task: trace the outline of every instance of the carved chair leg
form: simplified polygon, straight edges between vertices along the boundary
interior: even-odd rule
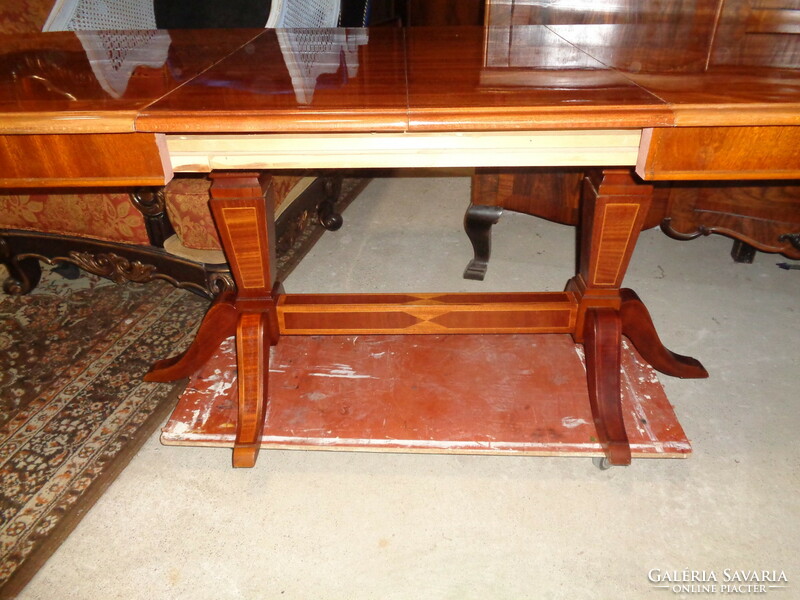
[[[474,257],[468,264],[463,275],[464,279],[483,280],[487,271],[491,250],[491,227],[497,223],[503,212],[503,207],[471,204],[465,213],[464,222],[464,229],[473,247]]]
[[[592,411],[599,440],[605,450],[607,459],[611,465],[629,465],[631,461],[631,451],[624,425],[621,403],[620,374],[621,340],[621,320],[617,311],[607,308],[594,308],[587,311],[584,324],[584,344],[589,394]]]
[[[731,252],[731,256],[734,261],[738,263],[753,264],[757,250],[754,246],[737,239],[733,241]]]
[[[0,264],[5,265],[8,271],[8,276],[3,283],[3,289],[7,294],[14,295],[20,295],[27,294],[38,285],[41,277],[41,266],[38,260],[34,258],[18,259],[14,254],[8,242],[0,237]]]
[[[208,310],[190,347],[182,354],[155,362],[145,377],[145,381],[160,382],[168,382],[188,377],[209,360],[216,350],[225,339],[235,334],[237,322],[239,318],[239,312],[235,304],[235,294],[229,291],[219,295]]]
[[[668,375],[683,378],[708,378],[708,373],[699,361],[691,357],[680,355],[672,352],[663,345],[657,333],[648,310],[633,290],[629,289],[620,290],[621,299],[620,316],[622,324],[622,334],[626,336],[636,348],[645,360],[657,370]]]
[[[129,195],[131,202],[142,214],[144,218],[146,231],[151,244],[158,248],[163,248],[165,240],[175,233],[167,213],[166,204],[166,193],[164,187],[149,188],[141,187],[133,190]]]
[[[340,229],[343,224],[343,217],[336,209],[335,203],[338,199],[341,192],[342,182],[342,177],[327,177],[323,179],[324,198],[319,204],[317,208],[318,219],[320,223],[326,230],[333,231]]]

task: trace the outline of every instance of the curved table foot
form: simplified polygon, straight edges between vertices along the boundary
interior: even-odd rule
[[[624,425],[621,403],[620,376],[621,346],[621,322],[618,312],[609,308],[595,308],[587,310],[584,328],[584,344],[589,394],[592,411],[599,440],[605,450],[609,465],[629,465],[631,461],[631,451]]]
[[[628,338],[647,362],[657,370],[668,375],[683,378],[708,378],[708,373],[701,363],[694,358],[677,354],[672,352],[664,346],[660,339],[647,309],[636,293],[629,289],[621,289],[620,293],[621,297],[620,316],[622,324],[622,334]]]
[[[238,382],[238,419],[233,454],[233,466],[247,468],[254,466],[260,449],[262,432],[265,418],[268,389],[269,359],[269,317],[267,313],[250,312],[242,314],[239,320],[236,335]]]
[[[168,382],[188,377],[209,360],[221,343],[236,332],[236,327],[239,316],[239,311],[235,305],[235,294],[231,292],[225,292],[219,295],[207,312],[191,345],[185,352],[179,355],[155,362],[149,372],[144,376],[145,381],[158,382]]]
[[[41,266],[38,259],[34,258],[19,259],[14,255],[9,243],[0,236],[0,263],[6,266],[8,275],[3,284],[3,290],[10,295],[23,295],[29,293],[39,282],[42,273]]]
[[[473,247],[474,257],[468,264],[463,275],[464,279],[483,280],[487,271],[491,248],[491,227],[497,223],[502,214],[503,209],[497,206],[477,205],[472,203],[466,211],[464,219],[464,229]]]

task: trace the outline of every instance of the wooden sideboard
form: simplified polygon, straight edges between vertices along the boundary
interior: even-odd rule
[[[792,51],[773,55],[759,70],[724,61],[705,66],[708,56],[696,53],[693,38],[678,34],[685,23],[678,13],[660,16],[655,30],[649,22],[605,25],[536,25],[513,29],[470,27],[353,30],[169,32],[169,49],[161,66],[148,55],[147,33],[49,34],[5,37],[0,43],[3,56],[25,56],[25,76],[6,68],[0,83],[0,186],[9,187],[130,184],[168,180],[174,172],[212,172],[211,206],[238,289],[221,295],[211,307],[193,345],[183,356],[158,362],[147,377],[155,382],[185,377],[203,365],[226,338],[235,334],[239,377],[234,465],[251,467],[256,460],[269,401],[269,348],[289,336],[414,334],[419,336],[558,333],[568,335],[585,350],[588,395],[600,444],[610,464],[629,464],[632,455],[620,407],[620,359],[622,336],[627,337],[649,363],[662,372],[681,377],[706,377],[700,362],[664,349],[642,300],[621,285],[640,230],[652,217],[654,181],[768,179],[800,178],[800,62]],[[580,168],[580,254],[577,272],[560,293],[488,294],[290,294],[275,279],[270,170],[286,168],[452,167]],[[139,56],[142,66],[120,73],[117,56]],[[114,95],[97,80],[114,78]],[[730,49],[741,55],[746,49],[731,37]],[[49,69],[55,59],[68,66],[54,74]]]
[[[682,73],[701,82],[703,73],[742,71],[796,65],[800,47],[800,3],[795,0],[696,0],[687,3],[674,0],[642,0],[607,3],[601,0],[579,8],[570,3],[546,3],[530,0],[486,0],[486,24],[509,30],[510,36],[530,25],[547,25],[572,40],[603,29],[616,31],[620,40],[610,45],[610,37],[602,36],[588,45],[600,60],[618,70],[654,84],[668,76]],[[672,179],[662,175],[655,188],[654,199],[645,227],[660,225],[665,233],[682,241],[717,232],[735,239],[732,253],[735,261],[752,262],[756,250],[783,254],[791,258],[800,258],[800,181],[778,176],[779,181],[733,181],[723,186],[701,181],[672,183],[681,179],[702,180],[703,175],[682,176],[676,173]],[[465,228],[476,252],[465,271],[465,278],[483,279],[487,270],[491,244],[491,228],[500,218],[503,209],[527,213],[568,225],[578,225],[580,170],[559,168],[518,171],[495,168],[478,170],[473,178],[472,200],[465,216]],[[508,69],[525,70],[526,55],[493,56],[489,48],[489,60],[501,60]],[[675,137],[669,151],[680,154],[686,142]],[[764,138],[756,146],[774,152],[775,144]],[[680,37],[680,50],[672,53],[669,40]],[[702,95],[703,91],[687,85],[683,91]],[[719,109],[737,111],[736,105]],[[717,141],[704,139],[703,144],[713,144]],[[648,52],[636,51],[644,46]]]

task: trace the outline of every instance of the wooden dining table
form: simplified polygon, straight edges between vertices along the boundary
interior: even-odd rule
[[[648,363],[665,374],[689,379],[708,376],[698,360],[669,352],[660,341],[644,303],[622,282],[651,201],[654,182],[800,179],[800,35],[788,34],[772,49],[731,36],[700,52],[692,42],[691,21],[676,14],[651,22],[587,25],[309,30],[235,30],[57,33],[0,37],[0,187],[7,189],[161,185],[180,173],[209,173],[212,180],[210,204],[237,289],[219,295],[208,311],[193,344],[183,355],[158,362],[146,377],[152,382],[187,378],[211,358],[225,339],[235,335],[238,379],[234,466],[254,466],[270,399],[270,348],[289,336],[393,335],[458,336],[564,333],[584,348],[588,396],[599,442],[610,465],[630,464],[631,451],[620,405],[621,344],[624,335]],[[289,294],[276,279],[271,173],[284,169],[490,167],[571,166],[585,168],[577,270],[561,292],[491,293]]]

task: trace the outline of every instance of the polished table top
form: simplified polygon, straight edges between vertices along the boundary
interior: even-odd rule
[[[696,125],[800,125],[800,34],[762,35],[720,28],[714,36],[699,35],[696,18],[658,19],[607,24],[562,24],[503,27],[321,30],[229,30],[126,32],[70,32],[0,37],[0,134],[149,131],[153,133],[503,131],[547,129],[637,128]]]

